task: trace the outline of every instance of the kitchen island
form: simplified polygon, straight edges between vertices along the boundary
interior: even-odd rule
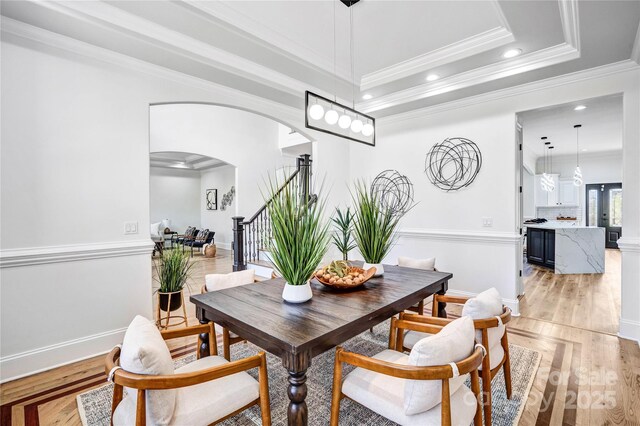
[[[555,223],[543,223],[541,224],[524,224],[527,228],[527,259],[529,263],[555,269],[555,274],[604,273],[605,267],[605,228]]]

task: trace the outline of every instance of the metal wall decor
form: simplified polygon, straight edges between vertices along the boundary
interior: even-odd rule
[[[223,194],[222,199],[221,206],[221,210],[225,211],[226,207],[230,206],[233,201],[233,200],[235,193],[235,188],[233,185],[228,193]]]
[[[432,184],[445,191],[455,191],[468,186],[474,181],[480,170],[482,163],[482,155],[477,145],[469,139],[455,137],[445,139],[443,142],[436,144],[430,149],[426,156],[425,163],[425,173]]]
[[[404,214],[412,207],[414,194],[413,185],[409,179],[395,170],[385,170],[377,175],[372,182],[370,190],[372,197],[377,197],[382,207],[386,209],[390,209],[394,214]]]
[[[207,189],[205,193],[206,207],[207,210],[216,210],[218,209],[217,202],[217,189]]]

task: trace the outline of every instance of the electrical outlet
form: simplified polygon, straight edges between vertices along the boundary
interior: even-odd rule
[[[493,221],[491,217],[483,217],[482,220],[483,227],[492,227],[493,223]]]
[[[124,225],[124,233],[125,235],[136,234],[138,233],[138,223],[136,222],[125,222]]]

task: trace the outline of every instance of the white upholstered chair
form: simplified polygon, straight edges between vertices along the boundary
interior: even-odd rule
[[[205,284],[200,291],[203,293],[213,291],[217,291],[225,289],[255,283],[255,271],[251,269],[241,271],[233,272],[226,274],[211,274],[205,275]],[[230,361],[230,345],[244,341],[243,338],[223,327],[215,325],[216,333],[221,332],[223,340],[223,354],[226,359]]]
[[[168,425],[205,425],[218,423],[254,405],[260,405],[262,425],[271,425],[265,352],[254,356],[231,362],[217,355],[216,345],[210,342],[210,356],[204,357],[174,370],[174,364],[165,342],[168,339],[188,336],[209,333],[210,339],[214,338],[212,323],[159,332],[154,323],[138,315],[128,327],[121,347],[116,347],[107,355],[105,372],[114,384],[112,407],[112,424],[117,426]],[[259,380],[257,381],[244,371],[258,367]]]
[[[475,343],[473,321],[467,317],[462,317],[444,327],[413,323],[392,318],[393,327],[398,328],[396,335],[402,335],[407,328],[434,333],[416,344],[410,355],[404,354],[401,348],[385,350],[371,357],[345,351],[339,346],[336,351],[333,384],[331,416],[331,426],[338,426],[340,401],[346,397],[399,424],[420,426],[437,425],[468,425],[473,421],[476,426],[482,426],[482,414],[479,381],[477,368],[481,365],[484,349]],[[357,367],[342,380],[342,363],[350,364]],[[471,390],[463,383],[471,373]]]
[[[399,256],[397,262],[398,266],[403,267],[432,271],[436,270],[435,265],[436,258],[419,259]],[[418,303],[418,304],[407,309],[408,310],[415,312],[419,314],[424,314],[424,299]]]
[[[511,320],[511,310],[507,307],[503,306],[501,296],[495,288],[491,288],[472,298],[441,295],[434,295],[434,307],[439,302],[458,304],[463,304],[462,315],[472,317],[476,334],[476,341],[482,344],[487,349],[487,353],[480,368],[483,388],[485,417],[485,425],[491,425],[491,383],[502,367],[504,374],[506,395],[509,400],[512,394],[509,346],[506,330],[506,324]],[[430,335],[426,333],[410,330],[402,336],[397,336],[399,346],[405,350],[411,350],[418,341]],[[451,319],[421,316],[421,315],[402,313],[400,319],[412,322],[446,325],[452,321]],[[397,339],[394,335],[390,340]]]

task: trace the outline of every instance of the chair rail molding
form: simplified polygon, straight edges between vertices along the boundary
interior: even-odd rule
[[[142,239],[142,240],[123,241],[85,244],[52,246],[11,249],[0,250],[0,269],[6,268],[65,262],[114,257],[119,257],[135,255],[150,255],[155,244],[150,240]]]
[[[400,238],[426,239],[433,240],[441,240],[471,243],[472,242],[497,244],[514,245],[518,245],[521,235],[514,233],[498,232],[492,233],[467,230],[445,230],[417,228],[405,228],[398,231]]]
[[[640,238],[633,238],[623,237],[617,241],[618,246],[621,252],[629,252],[640,253]]]

